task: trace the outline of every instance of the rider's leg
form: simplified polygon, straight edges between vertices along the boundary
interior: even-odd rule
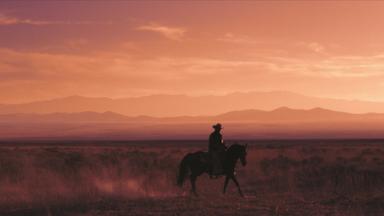
[[[210,178],[213,178],[213,156],[211,152],[210,151],[209,156],[208,170]]]

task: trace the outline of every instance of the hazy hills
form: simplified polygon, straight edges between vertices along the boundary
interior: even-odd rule
[[[64,113],[36,114],[6,114],[0,115],[0,140],[19,139],[89,139],[95,140],[107,139],[206,139],[212,128],[213,123],[220,122],[224,124],[224,134],[227,139],[281,138],[384,138],[384,114],[373,113],[365,114],[354,114],[329,110],[320,108],[308,109],[291,109],[284,106],[270,111],[254,110],[254,109],[238,111],[234,111],[212,116],[191,116],[169,117],[162,118],[145,116],[131,117],[111,112],[98,113],[94,112]]]
[[[384,121],[384,114],[378,113],[355,114],[329,110],[321,108],[306,109],[293,109],[286,107],[281,107],[270,111],[266,111],[253,109],[227,112],[222,114],[209,116],[189,116],[167,117],[161,117],[141,116],[131,117],[112,112],[106,112],[100,113],[91,111],[74,113],[51,113],[45,114],[27,113],[5,114],[0,115],[0,122],[23,123],[47,123],[51,122],[58,123],[134,123],[138,124],[145,123],[165,123],[169,124],[174,123],[213,123],[217,122],[240,123],[287,123],[310,122],[343,122],[358,121],[363,122],[370,121],[375,122],[380,121]]]
[[[224,133],[226,138],[235,139],[274,138],[384,138],[384,114],[380,114],[384,109],[384,103],[332,99],[313,97],[287,92],[250,92],[248,93],[235,93],[222,96],[205,96],[195,97],[180,95],[155,95],[143,97],[115,99],[103,98],[95,98],[76,96],[22,104],[6,104],[0,105],[0,140],[19,139],[146,139],[206,139],[212,128],[213,123],[220,122],[224,124]]]
[[[6,104],[0,105],[0,114],[21,113],[59,113],[64,112],[73,113],[90,111],[103,113],[108,111],[123,114],[129,116],[134,116],[143,115],[159,117],[172,116],[178,116],[215,115],[236,110],[247,110],[251,109],[270,110],[284,106],[297,109],[311,109],[317,107],[321,107],[327,109],[355,113],[378,112],[384,112],[384,103],[375,102],[359,101],[313,97],[303,95],[289,92],[260,92],[234,93],[222,96],[200,96],[196,97],[181,95],[157,95],[117,99],[84,97],[80,96],[73,96],[64,98],[20,104]]]

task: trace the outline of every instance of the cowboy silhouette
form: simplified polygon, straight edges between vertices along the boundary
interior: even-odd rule
[[[226,148],[224,141],[223,143],[223,138],[221,133],[220,132],[222,128],[222,124],[218,123],[214,125],[213,124],[214,131],[210,134],[209,139],[209,149],[208,151],[211,163],[210,164],[210,168],[209,173],[211,178],[213,178],[213,176],[217,176],[223,174],[223,169],[222,162],[225,156],[225,152]]]

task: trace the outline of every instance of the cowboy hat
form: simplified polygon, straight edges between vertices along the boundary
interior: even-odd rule
[[[216,124],[212,126],[214,129],[222,129],[223,128],[221,124],[219,123]]]

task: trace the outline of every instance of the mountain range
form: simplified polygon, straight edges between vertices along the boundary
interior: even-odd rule
[[[149,123],[210,123],[214,122],[241,123],[289,123],[312,122],[377,122],[384,121],[384,114],[378,113],[374,113],[356,114],[329,110],[321,108],[305,109],[293,109],[286,107],[280,107],[270,111],[266,111],[253,109],[227,112],[222,114],[209,116],[188,116],[166,117],[137,116],[132,117],[108,111],[101,113],[90,111],[74,113],[50,113],[46,114],[26,113],[4,114],[0,115],[0,122],[17,123],[132,123],[136,124]]]
[[[159,117],[141,116],[131,117],[112,112],[99,113],[91,111],[75,113],[60,113],[38,114],[34,113],[4,114],[0,115],[0,140],[27,139],[90,139],[94,140],[107,139],[198,139],[205,139],[212,129],[211,125],[217,122],[223,123],[225,136],[230,139],[283,138],[384,138],[384,114],[377,113],[355,114],[330,110],[321,108],[305,109],[293,109],[286,107],[281,107],[270,111],[266,111],[253,109],[228,112],[217,115],[166,117]]]
[[[197,96],[175,95],[156,95],[115,99],[100,97],[93,97],[73,96],[62,98],[18,104],[4,104],[0,105],[0,114],[25,113],[36,113],[40,114],[53,113],[67,113],[92,112],[113,112],[129,116],[138,116],[142,115],[158,117],[192,116],[211,115],[215,115],[232,111],[257,109],[262,110],[270,110],[284,106],[296,109],[310,109],[318,107],[337,111],[355,113],[379,112],[384,112],[384,102],[375,102],[325,98],[307,96],[291,92],[277,91],[272,92],[258,92],[234,93],[221,96]]]

